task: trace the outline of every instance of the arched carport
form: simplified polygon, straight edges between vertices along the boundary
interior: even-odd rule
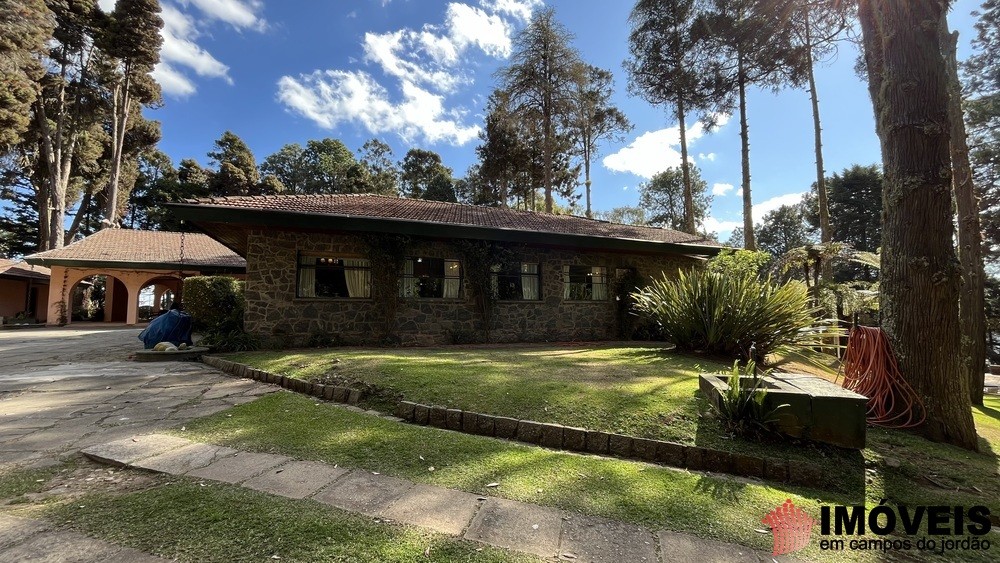
[[[192,276],[220,274],[243,278],[246,270],[244,258],[204,234],[157,231],[144,231],[112,228],[103,230],[63,248],[38,253],[24,258],[30,264],[43,265],[51,269],[47,324],[51,325],[71,323],[71,289],[80,281],[93,276],[106,276],[105,322],[122,319],[121,310],[125,308],[124,323],[131,326],[138,322],[139,293],[146,286],[157,282],[179,295],[183,278]]]

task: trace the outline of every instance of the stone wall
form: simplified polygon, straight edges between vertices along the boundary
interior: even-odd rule
[[[378,317],[379,309],[372,300],[296,297],[296,273],[298,252],[317,253],[341,257],[366,258],[366,246],[357,236],[264,230],[250,231],[248,240],[245,325],[247,331],[265,339],[277,339],[283,346],[301,345],[314,335],[330,336],[345,344],[371,344],[376,342],[383,325]],[[490,340],[494,342],[604,340],[617,338],[616,304],[611,290],[607,301],[597,302],[568,301],[563,299],[562,269],[564,265],[602,266],[608,268],[609,282],[617,268],[633,268],[646,279],[695,265],[698,261],[678,255],[651,255],[555,249],[540,247],[522,247],[520,261],[540,263],[541,300],[533,302],[501,302],[496,306]],[[459,299],[401,299],[397,311],[397,336],[403,345],[445,344],[482,338],[483,326],[472,295],[464,282]],[[407,255],[434,258],[463,258],[448,241],[415,239],[408,245]]]

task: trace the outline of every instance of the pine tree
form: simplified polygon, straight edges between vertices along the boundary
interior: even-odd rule
[[[592,217],[591,200],[591,163],[598,153],[600,141],[607,139],[620,139],[622,135],[632,129],[632,125],[624,114],[610,102],[615,90],[612,72],[590,65],[586,65],[578,80],[574,110],[572,114],[570,127],[583,163],[585,183],[586,205],[586,217]]]
[[[792,0],[708,0],[708,6],[701,14],[695,27],[697,40],[706,42],[712,59],[708,64],[722,80],[712,89],[712,103],[718,111],[727,110],[735,104],[739,110],[740,120],[744,236],[746,249],[755,250],[757,246],[753,227],[748,116],[746,95],[747,87],[778,88],[786,84],[796,84],[802,81],[805,57],[802,48],[794,45],[791,22]]]
[[[687,116],[699,114],[711,123],[713,117],[708,114],[717,98],[717,90],[722,79],[707,47],[708,43],[694,28],[698,13],[696,0],[638,0],[633,8],[629,19],[631,26],[629,41],[630,59],[625,61],[625,67],[631,79],[629,90],[656,105],[666,105],[678,123],[681,153],[681,168],[684,180],[684,222],[681,230],[694,234],[697,230],[694,209],[694,194],[690,175],[687,139]]]
[[[559,172],[567,168],[559,166],[560,157],[569,152],[573,142],[568,142],[564,131],[571,119],[574,106],[574,94],[584,68],[579,53],[571,44],[573,37],[565,27],[556,21],[554,10],[544,9],[534,13],[528,26],[518,32],[513,41],[514,47],[509,66],[500,69],[497,73],[501,87],[509,95],[511,112],[522,123],[531,123],[539,133],[542,180],[541,185],[545,200],[545,211],[551,213],[553,209],[553,196],[559,181]]]
[[[948,5],[934,1],[863,0],[858,10],[864,41],[864,58],[882,151],[885,177],[881,263],[880,304],[882,326],[892,345],[901,371],[923,402],[927,420],[916,430],[928,438],[976,451],[979,446],[971,412],[969,379],[963,375],[956,351],[960,350],[959,299],[961,272],[953,244],[951,181],[947,79],[938,28]]]
[[[111,151],[110,172],[104,213],[106,225],[113,226],[118,224],[119,205],[119,189],[125,140],[131,126],[130,120],[137,106],[147,106],[160,100],[159,87],[149,74],[159,60],[159,52],[162,41],[160,33],[164,21],[159,17],[160,9],[158,0],[117,0],[115,7],[104,27],[100,43],[108,67],[105,80],[110,90],[111,106]]]
[[[3,86],[0,90],[0,153],[20,141],[30,122],[30,108],[37,96],[41,79],[45,72],[41,62],[46,40],[51,37],[55,23],[52,15],[46,6],[44,0],[0,0],[0,28],[4,29],[0,38],[0,82]]]

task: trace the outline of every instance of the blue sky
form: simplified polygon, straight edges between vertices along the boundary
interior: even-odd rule
[[[194,157],[205,165],[213,142],[228,128],[244,138],[260,161],[287,143],[333,136],[354,150],[374,136],[390,144],[398,161],[411,146],[437,151],[459,177],[474,161],[484,102],[494,87],[493,72],[507,61],[511,35],[523,26],[532,9],[548,4],[573,35],[585,61],[614,71],[617,89],[615,101],[636,126],[623,142],[605,143],[593,172],[593,207],[599,210],[638,203],[637,186],[659,170],[679,164],[676,123],[668,119],[665,110],[628,95],[622,61],[627,57],[627,19],[632,2],[619,0],[341,0],[320,2],[261,0],[162,0],[165,24],[162,60],[155,73],[164,90],[164,106],[146,113],[163,124],[161,148],[175,160]],[[749,91],[752,186],[756,220],[783,203],[794,203],[815,181],[811,112],[805,90]],[[855,48],[845,43],[837,56],[817,71],[828,175],[853,164],[874,164],[881,160],[866,86],[854,75]],[[690,152],[715,195],[707,228],[725,240],[733,227],[741,224],[740,149],[737,118],[709,134],[691,119]],[[977,0],[958,0],[949,21],[960,34],[960,58],[968,55]],[[115,0],[99,0],[103,8],[110,8]]]

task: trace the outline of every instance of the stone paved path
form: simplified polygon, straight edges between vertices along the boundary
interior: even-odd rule
[[[151,434],[131,437],[89,447],[83,450],[84,455],[100,462],[241,485],[261,492],[298,499],[308,498],[346,511],[421,527],[445,534],[553,559],[600,563],[696,561],[703,562],[749,562],[772,561],[771,556],[742,547],[667,531],[655,532],[643,527],[600,518],[588,517],[552,508],[451,490],[364,471],[331,466],[320,462],[295,460],[285,456],[241,451],[219,446],[197,443],[171,436]]]
[[[0,560],[11,562],[47,562],[56,563],[79,562],[122,563],[165,563],[170,560],[158,558],[130,548],[121,547],[74,532],[59,530],[52,530],[48,522],[0,514]]]

